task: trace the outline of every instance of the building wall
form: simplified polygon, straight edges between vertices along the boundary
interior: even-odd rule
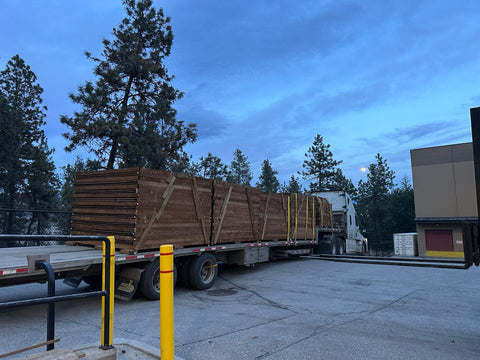
[[[452,230],[452,254],[442,254],[446,256],[463,256],[463,242],[460,221],[477,217],[477,208],[475,187],[472,143],[459,144],[411,150],[412,171],[418,239],[419,255],[426,255],[439,256],[438,250],[427,249],[425,230],[429,231],[430,245],[435,230]]]

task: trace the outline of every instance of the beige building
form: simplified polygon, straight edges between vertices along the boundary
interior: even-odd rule
[[[458,144],[411,150],[411,157],[417,230],[419,256],[463,257],[463,240],[461,222],[477,220],[477,211],[474,172],[473,153],[472,143]]]

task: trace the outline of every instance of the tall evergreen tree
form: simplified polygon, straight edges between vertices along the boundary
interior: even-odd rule
[[[42,105],[41,95],[44,91],[37,82],[37,77],[31,69],[20,56],[16,55],[8,61],[5,69],[0,74],[0,84],[1,106],[4,117],[0,120],[0,125],[2,133],[2,140],[0,166],[0,194],[3,206],[13,209],[25,204],[26,187],[28,186],[28,175],[36,164],[34,160],[42,150],[47,158],[50,152],[43,141],[44,133],[41,127],[45,124],[45,115],[46,107]],[[3,218],[3,233],[13,233],[22,231],[20,213],[10,211]]]
[[[248,160],[247,156],[244,155],[240,149],[236,149],[233,155],[234,155],[233,159],[230,166],[229,173],[227,177],[227,181],[232,183],[245,185],[249,186],[251,181],[253,177],[250,168],[250,164]]]
[[[339,168],[338,168],[335,173],[332,183],[329,190],[334,191],[343,191],[347,193],[353,197],[354,198],[356,198],[357,194],[357,190],[350,179],[346,178],[341,169]]]
[[[388,215],[389,213],[390,231],[392,233],[401,233],[416,232],[415,217],[414,192],[411,184],[407,176],[404,176],[399,184],[391,193],[389,197],[389,208]]]
[[[61,209],[67,212],[60,215],[57,222],[59,228],[62,233],[66,234],[70,234],[71,213],[73,206],[74,184],[75,177],[78,172],[99,170],[101,168],[101,164],[97,161],[92,160],[88,160],[84,162],[81,158],[77,157],[73,165],[68,164],[62,168],[62,180],[63,180],[60,191],[60,197]]]
[[[94,72],[97,78],[96,83],[88,82],[78,88],[77,94],[70,94],[71,101],[82,106],[81,112],[75,112],[73,117],[62,116],[60,121],[72,130],[64,135],[70,143],[65,150],[72,150],[81,145],[92,152],[110,169],[116,165],[123,166],[143,166],[157,169],[168,170],[182,160],[183,148],[186,144],[196,140],[197,128],[195,124],[187,124],[176,119],[176,112],[172,107],[173,103],[184,95],[170,84],[173,77],[169,75],[163,61],[170,53],[173,40],[173,34],[169,18],[165,16],[162,9],[155,10],[151,0],[124,0],[126,15],[118,27],[113,29],[114,40],[103,40],[102,60],[86,52],[86,56],[97,64]]]
[[[18,113],[16,113],[10,105],[2,92],[0,92],[0,134],[2,134],[0,144],[0,207],[4,209],[11,209],[15,207],[16,202],[19,201],[19,194],[23,184],[22,179],[23,179],[22,172],[23,162],[20,155],[21,151],[22,124],[21,119],[17,117]],[[18,214],[7,210],[3,210],[0,214],[0,221],[2,233],[11,233],[16,232],[14,226]]]
[[[279,189],[280,185],[278,180],[276,176],[279,173],[273,169],[270,161],[267,158],[262,164],[261,174],[259,177],[259,182],[256,183],[256,186],[261,190],[265,192],[273,193],[277,193]]]
[[[202,172],[202,176],[206,178],[212,179],[214,180],[225,181],[228,175],[228,171],[226,165],[222,163],[221,159],[219,157],[215,156],[209,152],[206,157],[201,157],[200,162],[200,167]]]
[[[297,178],[293,175],[292,174],[288,184],[286,184],[284,183],[281,187],[280,191],[283,193],[301,193],[302,191],[302,186],[299,182],[299,179]]]
[[[24,195],[26,203],[30,209],[43,210],[45,212],[33,212],[30,218],[27,231],[28,234],[46,234],[50,231],[49,226],[53,217],[48,211],[50,209],[56,209],[58,206],[58,196],[59,181],[55,171],[56,171],[54,163],[51,157],[54,151],[49,149],[47,143],[45,136],[42,136],[38,145],[33,149],[32,162],[27,165],[26,170],[27,171],[26,178],[27,182],[26,190]]]
[[[388,219],[389,197],[394,185],[394,172],[390,170],[386,160],[382,158],[380,154],[376,154],[376,162],[369,165],[367,176],[367,181],[360,180],[358,187],[358,197],[357,206],[359,213],[363,216],[366,227],[366,233],[369,243],[370,248],[384,251],[393,249],[393,240],[389,228]]]
[[[317,192],[330,190],[335,182],[337,167],[343,161],[337,161],[333,159],[333,155],[330,149],[330,144],[324,144],[323,137],[319,134],[317,134],[314,139],[313,145],[310,147],[305,155],[306,157],[303,164],[304,171],[300,172],[306,180],[310,180],[310,192]]]

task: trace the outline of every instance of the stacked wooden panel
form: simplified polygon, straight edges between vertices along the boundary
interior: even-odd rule
[[[140,169],[138,181],[138,197],[136,227],[133,242],[134,250],[158,248],[159,244],[172,244],[176,248],[194,245],[208,245],[210,237],[210,226],[212,181],[183,175],[147,169]]]
[[[333,225],[332,210],[332,206],[328,201],[327,199],[316,197],[316,201],[318,205],[316,208],[316,213],[315,211],[316,218],[316,222],[317,226],[325,228],[331,228]]]
[[[135,168],[79,173],[75,182],[71,233],[75,235],[113,235],[116,239],[116,248],[130,252],[149,249],[157,249],[162,244],[173,244],[175,248],[232,243],[289,240],[313,239],[314,219],[317,226],[331,227],[331,206],[326,199],[298,194],[266,194],[256,188],[154,170]]]
[[[260,241],[271,240],[287,239],[288,235],[287,222],[287,195],[281,194],[265,193],[261,192],[260,197],[261,208],[260,219]]]
[[[250,187],[222,182],[217,181],[214,185],[213,209],[212,244],[220,244],[258,241],[259,237],[259,214],[261,210],[260,202],[260,190]]]
[[[290,239],[303,240],[312,239],[315,235],[313,228],[314,228],[314,199],[313,197],[300,194],[290,194],[290,212],[291,216],[290,221]]]
[[[172,244],[177,248],[192,245],[210,244],[211,193],[213,184],[211,180],[184,176],[166,172],[134,168],[78,173],[75,181],[71,231],[71,235],[114,235],[116,240],[116,248],[135,252],[142,249],[156,249],[162,244]]]
[[[137,191],[138,169],[123,169],[98,172],[81,173],[77,174],[74,186],[74,195],[72,209],[72,222],[71,235],[115,235],[118,247],[129,246],[134,235],[137,203]]]

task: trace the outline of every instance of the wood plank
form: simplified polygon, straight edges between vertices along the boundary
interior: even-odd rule
[[[134,246],[134,249],[138,251],[138,250],[142,248],[142,244],[145,240],[145,237],[149,234],[150,230],[156,220],[157,220],[161,217],[164,211],[173,192],[173,185],[175,181],[175,177],[172,172],[167,181],[169,184],[162,196],[164,200],[160,208],[157,212],[153,214],[147,227],[138,241]]]
[[[197,217],[197,220],[200,222],[201,226],[202,234],[204,239],[204,243],[207,244],[210,242],[210,235],[207,231],[204,216],[202,212],[200,204],[200,200],[198,192],[198,187],[197,182],[195,178],[193,178],[192,194],[193,196],[195,209]]]
[[[232,186],[230,186],[227,194],[223,202],[222,208],[220,216],[219,224],[216,230],[215,238],[213,244],[216,244],[218,240],[222,227],[230,198],[232,191]]]

